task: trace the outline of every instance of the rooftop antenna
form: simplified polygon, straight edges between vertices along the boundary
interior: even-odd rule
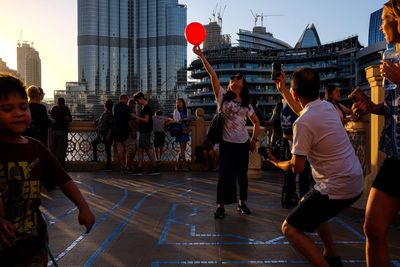
[[[22,34],[22,30],[20,30],[20,32],[18,41],[17,45],[18,43],[18,47],[21,47]]]
[[[218,20],[218,23],[222,29],[222,19],[226,6],[227,5],[225,5],[221,13],[221,7],[220,9],[217,16]]]

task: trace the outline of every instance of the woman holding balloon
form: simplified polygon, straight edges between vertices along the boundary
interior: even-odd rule
[[[224,119],[223,141],[219,144],[220,162],[217,190],[217,208],[214,214],[214,219],[221,219],[225,217],[225,212],[224,205],[227,204],[237,203],[237,195],[236,182],[239,186],[239,201],[237,209],[239,213],[247,215],[252,214],[246,204],[248,192],[248,179],[247,175],[249,156],[248,150],[255,151],[259,133],[259,121],[250,103],[249,91],[246,82],[245,77],[238,73],[232,76],[226,89],[222,88],[216,73],[205,57],[200,48],[198,43],[193,47],[193,51],[201,60],[206,70],[210,76],[212,88],[217,101],[217,108],[222,112]],[[253,124],[253,134],[250,142],[246,126],[246,119],[249,118]]]

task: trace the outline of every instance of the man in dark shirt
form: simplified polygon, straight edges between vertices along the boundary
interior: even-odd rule
[[[53,134],[52,143],[52,150],[56,157],[58,159],[62,166],[64,166],[67,151],[68,143],[68,125],[72,120],[70,109],[65,105],[65,99],[61,96],[57,101],[57,105],[52,108],[51,113],[51,118],[55,121],[52,127],[52,136]]]
[[[117,152],[117,156],[120,167],[121,173],[130,173],[132,170],[133,160],[132,154],[134,148],[128,139],[131,131],[129,127],[129,121],[131,118],[130,113],[132,112],[128,106],[129,96],[125,94],[121,94],[119,99],[119,103],[114,105],[113,110],[114,121],[113,128],[113,136],[115,143]]]
[[[144,153],[145,151],[151,162],[152,167],[148,173],[148,174],[152,175],[159,174],[159,170],[156,166],[155,157],[155,153],[153,148],[152,139],[153,122],[152,119],[152,112],[151,108],[142,92],[139,92],[134,95],[134,101],[139,105],[143,107],[141,111],[139,116],[135,114],[131,115],[138,120],[139,132],[139,158],[138,169],[134,171],[134,174],[143,174],[143,167]]]

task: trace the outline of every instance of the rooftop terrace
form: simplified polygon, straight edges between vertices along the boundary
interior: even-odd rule
[[[77,211],[59,190],[46,194],[44,200],[44,213],[49,225],[50,247],[60,266],[222,266],[309,266],[308,262],[287,243],[280,230],[281,224],[289,211],[281,208],[280,197],[283,176],[281,171],[262,172],[262,178],[250,179],[248,204],[252,211],[251,216],[239,215],[234,204],[226,206],[227,216],[222,220],[214,220],[213,215],[215,208],[217,172],[163,172],[158,176],[135,176],[113,172],[74,172],[70,173],[84,194],[96,216],[96,224],[88,235],[83,234],[84,229],[77,223]],[[346,266],[365,266],[364,248],[365,242],[362,227],[364,217],[362,210],[351,208],[331,221],[331,225],[338,250]],[[391,254],[394,266],[400,266],[400,242],[398,225],[393,225],[388,236]],[[318,236],[312,235],[318,242]]]

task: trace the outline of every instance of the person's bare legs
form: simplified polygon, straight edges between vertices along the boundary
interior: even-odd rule
[[[338,256],[336,254],[336,248],[334,244],[331,231],[329,226],[329,222],[324,222],[318,227],[317,232],[322,241],[324,245],[324,247],[323,256],[332,257]]]
[[[387,267],[391,266],[388,245],[386,239],[389,227],[400,208],[400,198],[391,196],[386,193],[373,188],[371,188],[366,208],[364,227],[364,232],[366,236],[366,259],[368,267]]]
[[[188,167],[188,165],[185,158],[185,154],[186,150],[187,142],[180,142],[180,146],[179,159],[181,160],[181,164],[182,168]]]
[[[138,153],[138,168],[141,169],[143,168],[144,158],[144,150],[143,148],[139,148]]]
[[[147,155],[150,160],[152,167],[155,167],[156,166],[155,157],[155,153],[153,149],[152,148],[148,148],[147,147],[146,152]]]
[[[286,238],[294,248],[310,261],[314,266],[325,267],[329,267],[329,266],[323,255],[312,239],[303,232],[295,228],[289,224],[288,224],[286,219],[282,225],[282,232]]]
[[[122,171],[126,169],[126,154],[123,143],[122,145],[121,143],[117,144],[117,157],[121,172]]]

